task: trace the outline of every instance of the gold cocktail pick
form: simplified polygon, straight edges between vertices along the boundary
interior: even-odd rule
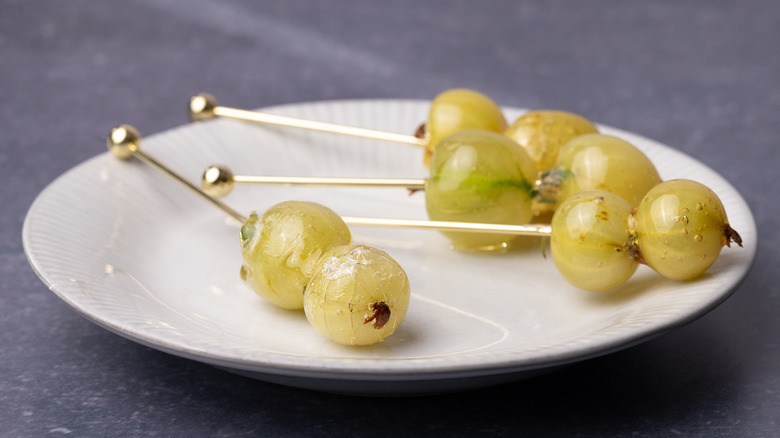
[[[531,236],[549,236],[551,232],[550,225],[510,225],[456,222],[379,218],[353,217],[343,216],[342,220],[349,225],[361,226],[428,229],[443,231],[474,232]],[[129,125],[121,125],[112,129],[107,141],[107,148],[117,157],[123,159],[136,158],[167,175],[181,184],[200,197],[218,208],[231,217],[242,223],[246,222],[247,218],[149,155],[140,149],[141,136],[135,128]]]
[[[296,185],[339,186],[384,187],[406,188],[411,191],[425,190],[425,179],[379,178],[350,178],[328,177],[296,177],[274,176],[236,175],[225,165],[211,165],[202,174],[201,187],[205,192],[215,197],[223,197],[231,192],[235,184],[247,184]]]
[[[416,136],[348,126],[259,112],[220,106],[214,97],[205,93],[191,97],[188,110],[191,121],[199,121],[211,119],[217,117],[223,117],[252,122],[305,129],[336,134],[348,135],[370,139],[394,142],[424,148],[427,144],[427,140]]]

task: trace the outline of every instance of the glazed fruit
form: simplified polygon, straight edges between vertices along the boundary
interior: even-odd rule
[[[243,260],[241,271],[241,277],[250,288],[261,297],[280,307],[290,309],[301,309],[303,305],[303,291],[321,257],[331,247],[351,243],[350,230],[338,215],[326,207],[314,203],[298,201],[288,201],[273,206],[260,217],[253,212],[240,230],[240,238]]]
[[[526,149],[539,172],[545,171],[553,167],[557,160],[559,152],[570,140],[580,135],[599,132],[597,127],[585,118],[575,114],[563,111],[544,110],[530,111],[519,118],[505,130],[505,134]]]
[[[370,345],[381,341],[395,332],[406,316],[410,298],[410,288],[407,275],[398,263],[384,251],[364,245],[344,245],[334,247],[325,252],[315,267],[304,294],[304,310],[309,323],[322,334],[335,342],[348,345]]]
[[[473,129],[486,130],[496,132],[503,132],[507,127],[507,122],[500,108],[490,98],[479,92],[467,89],[451,89],[441,93],[432,101],[425,127],[425,135],[427,139],[427,145],[424,157],[425,164],[429,165],[436,145],[444,138],[460,130]]]
[[[428,216],[431,220],[519,225],[528,223],[532,216],[532,187],[535,171],[526,151],[509,138],[494,132],[478,130],[465,130],[448,136],[437,145],[430,168],[430,176],[426,183],[426,205]],[[504,247],[516,236],[511,235],[478,233],[444,232],[456,247],[475,249],[494,249]]]
[[[580,192],[594,190],[602,190],[616,194],[633,206],[637,206],[649,190],[661,182],[661,178],[652,162],[637,148],[625,140],[612,136],[600,134],[586,134],[574,138],[561,149],[556,165],[543,176],[539,189],[543,195],[560,201]]]
[[[625,282],[632,276],[638,265],[631,250],[632,240],[628,225],[629,218],[632,213],[632,207],[624,200],[616,195],[606,192],[591,191],[580,193],[569,198],[557,209],[552,219],[551,250],[554,262],[558,270],[567,281],[576,287],[593,291],[601,291],[613,288]]]
[[[717,259],[722,248],[733,241],[741,245],[741,237],[730,227],[723,204],[712,190],[697,182],[682,179],[667,181],[658,185],[649,191],[637,209],[635,217],[635,225],[637,244],[643,261],[649,266],[666,277],[681,280],[693,279],[704,273]]]

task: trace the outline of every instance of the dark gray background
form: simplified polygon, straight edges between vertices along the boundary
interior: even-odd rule
[[[401,436],[418,435],[695,436],[776,436],[780,414],[780,350],[777,181],[780,125],[780,4],[776,0],[722,1],[432,1],[292,1],[206,0],[52,1],[0,0],[0,372],[0,436]],[[191,94],[207,90],[233,106],[247,108],[306,101],[355,98],[429,98],[450,87],[473,87],[510,106],[565,109],[673,146],[711,166],[733,183],[749,202],[758,222],[760,241],[756,265],[745,282],[727,302],[694,323],[650,342],[531,380],[473,392],[421,398],[365,399],[317,393],[249,380],[137,345],[97,327],[60,302],[38,279],[26,263],[20,237],[23,218],[35,195],[63,171],[103,151],[106,132],[117,123],[131,123],[147,135],[186,123],[185,104]]]

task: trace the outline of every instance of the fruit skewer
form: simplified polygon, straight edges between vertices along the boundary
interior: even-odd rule
[[[741,237],[729,225],[723,205],[714,193],[704,185],[688,180],[671,180],[655,185],[636,208],[615,194],[603,191],[586,191],[573,195],[561,204],[561,209],[554,214],[549,228],[545,227],[543,232],[550,234],[553,259],[562,275],[572,284],[584,289],[597,291],[610,289],[628,280],[640,263],[646,264],[666,277],[681,280],[689,280],[697,277],[707,270],[718,256],[722,247],[735,242],[741,246]],[[245,176],[235,177],[229,169],[223,166],[211,166],[204,172],[203,185],[205,191],[221,195],[229,192],[238,178],[241,182],[261,184],[362,186],[361,179]],[[415,189],[425,186],[425,180],[384,180],[366,179],[367,186],[404,187]],[[418,225],[428,224],[431,228],[440,229],[435,221],[420,221]],[[377,225],[384,226],[387,220],[375,220]]]

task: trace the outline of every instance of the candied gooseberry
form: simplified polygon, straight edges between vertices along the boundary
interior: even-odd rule
[[[260,218],[253,212],[241,229],[240,238],[242,249],[243,263],[240,276],[255,293],[275,305],[289,309],[299,309],[303,307],[303,291],[311,276],[315,266],[324,252],[332,246],[351,243],[351,234],[347,226],[337,214],[326,207],[315,203],[299,201],[286,201],[271,207]]]
[[[561,201],[579,192],[593,190],[603,190],[616,194],[633,206],[637,206],[649,190],[662,181],[655,167],[646,155],[630,143],[617,137],[600,134],[587,134],[575,138],[566,144],[560,152],[556,166],[543,177],[539,192],[546,193],[550,185],[557,194],[551,195]]]
[[[531,204],[532,198],[531,194],[535,171],[525,150],[508,137],[494,132],[479,130],[465,130],[452,134],[441,141],[437,146],[431,163],[430,176],[426,183],[426,207],[430,220],[518,225],[527,223],[533,215]],[[443,232],[456,247],[487,250],[502,248],[516,236],[499,234],[454,232]]]
[[[591,191],[580,193],[565,200],[555,212],[552,219],[551,250],[555,265],[564,278],[574,286],[591,291],[603,291],[618,286],[629,279],[638,266],[631,250],[631,238],[628,221],[633,209],[626,201],[614,194],[602,191]]]
[[[404,320],[410,302],[410,285],[406,274],[399,264],[384,251],[369,246],[352,244],[333,247],[325,252],[313,271],[312,277],[305,290],[304,299],[304,311],[311,325],[329,339],[345,345],[370,345],[381,341],[393,333]]]
[[[730,246],[731,240],[741,245],[741,238],[729,225],[724,207],[715,193],[707,187],[697,182],[682,179],[667,181],[658,185],[649,191],[637,209],[635,215],[635,230],[638,249],[644,262],[653,269],[666,277],[679,280],[690,280],[703,274],[716,260],[723,246]]]
[[[538,171],[543,172],[553,167],[557,160],[560,149],[570,140],[580,135],[598,132],[598,128],[585,118],[575,114],[563,111],[543,110],[529,112],[520,117],[506,129],[505,134],[525,148],[533,161]]]
[[[455,132],[467,129],[479,129],[497,132],[503,132],[507,126],[506,120],[500,108],[490,98],[479,92],[467,89],[451,89],[441,93],[432,101],[425,129],[428,142],[424,157],[425,164],[429,165],[436,145],[442,139]]]

